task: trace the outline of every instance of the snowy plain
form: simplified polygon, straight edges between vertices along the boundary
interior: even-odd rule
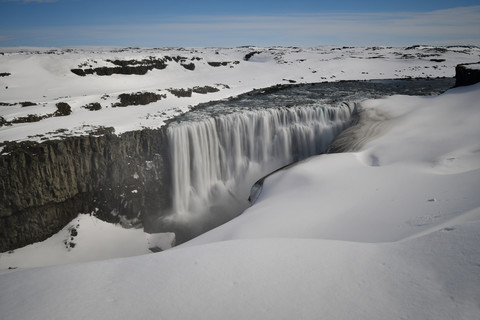
[[[0,255],[0,265],[5,273],[0,276],[0,315],[2,319],[103,319],[107,318],[176,319],[319,319],[478,319],[480,314],[480,135],[480,84],[452,89],[437,97],[395,96],[361,102],[362,121],[348,133],[360,141],[350,152],[316,156],[269,176],[257,201],[239,217],[187,243],[160,253],[143,255],[151,244],[142,231],[122,229],[103,223],[88,215],[81,215],[57,235],[41,243]],[[53,118],[21,125],[30,132],[46,132],[55,128],[74,128],[88,119],[87,124],[113,126],[119,132],[155,123],[146,121],[146,114],[175,107],[188,111],[188,104],[235,95],[255,87],[265,87],[290,79],[303,82],[349,79],[416,77],[427,71],[429,76],[453,76],[455,64],[478,61],[479,49],[467,54],[457,47],[443,52],[440,63],[421,58],[398,58],[404,55],[433,49],[420,47],[408,50],[396,48],[372,50],[361,48],[276,49],[288,63],[281,63],[270,53],[254,55],[249,63],[241,59],[250,49],[245,48],[231,49],[225,60],[242,60],[235,68],[215,69],[204,64],[205,72],[191,78],[181,67],[161,80],[147,75],[150,88],[188,87],[221,83],[230,87],[213,94],[189,98],[171,97],[146,106],[120,108],[105,108],[99,111],[105,113],[99,120],[79,106],[104,94],[96,79],[76,78],[68,73],[68,64],[57,64],[62,71],[37,91],[35,81],[25,82],[29,96],[24,98],[17,89],[1,96],[1,102],[42,101],[42,90],[59,86],[53,96],[69,95],[73,111],[69,119]],[[116,76],[107,80],[112,87],[108,93],[145,90],[146,82],[137,83],[139,76]],[[0,128],[1,140],[22,140],[30,138],[14,125]],[[134,257],[100,260],[95,248],[104,241],[113,254],[102,258],[118,257],[119,246]],[[64,242],[71,234],[69,228],[79,224],[75,248],[67,249]],[[7,53],[1,59],[41,59],[42,55]],[[22,270],[6,270],[8,266],[24,268],[61,263],[69,264]],[[366,59],[371,53],[380,51],[384,58]],[[169,239],[149,239],[154,242],[167,246]],[[43,259],[32,261],[32,252],[42,253]],[[60,81],[66,77],[79,81],[78,85]],[[15,72],[3,62],[0,72]],[[102,240],[105,235],[117,237],[115,241]],[[45,108],[57,101],[47,97]],[[215,49],[204,49],[216,58]],[[78,62],[87,59],[79,53]]]
[[[480,55],[480,49],[476,47],[456,47],[440,48],[428,46],[398,47],[336,47],[329,46],[310,48],[282,47],[265,48],[251,47],[227,48],[75,48],[0,48],[0,74],[10,74],[0,78],[0,102],[4,104],[0,109],[0,116],[9,121],[30,115],[41,116],[53,113],[58,102],[67,102],[73,111],[70,116],[48,118],[37,122],[21,123],[0,127],[0,141],[37,140],[59,138],[65,135],[80,135],[99,127],[114,127],[116,133],[145,128],[157,128],[167,119],[186,111],[192,106],[202,102],[227,98],[258,88],[263,88],[278,84],[322,82],[329,81],[427,77],[454,77],[456,64],[478,62]],[[179,61],[167,61],[166,69],[154,69],[143,75],[131,75],[115,74],[109,76],[87,75],[82,77],[72,73],[71,69],[82,68],[115,67],[112,61],[137,61],[181,57]],[[113,107],[121,93],[151,92],[167,95],[164,99],[143,106]],[[176,97],[168,89],[192,88],[196,86],[211,86],[217,88],[218,92],[206,94],[194,94],[190,97]],[[83,107],[94,102],[101,103],[102,110],[90,111]],[[190,71],[181,64],[194,63],[195,69]],[[34,106],[22,107],[20,102],[33,102]]]

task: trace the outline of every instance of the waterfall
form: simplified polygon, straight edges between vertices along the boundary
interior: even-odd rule
[[[200,213],[207,213],[243,210],[248,206],[248,197],[251,187],[255,181],[270,172],[293,162],[324,152],[333,139],[349,124],[354,105],[345,103],[336,107],[316,105],[247,110],[205,117],[196,121],[189,120],[170,124],[167,133],[169,141],[172,171],[173,193],[173,210],[176,216],[186,219]]]

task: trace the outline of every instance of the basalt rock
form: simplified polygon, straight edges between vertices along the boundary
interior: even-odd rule
[[[52,115],[56,117],[61,116],[66,116],[71,114],[71,109],[70,105],[64,102],[60,102],[56,104],[57,110],[57,111]]]
[[[209,86],[205,86],[201,87],[196,86],[191,90],[195,93],[203,94],[214,93],[219,91],[219,89],[214,87]]]
[[[480,82],[480,62],[476,62],[478,63],[465,64],[461,64],[456,66],[456,82],[455,86],[457,87],[462,86],[466,86],[475,84],[479,82]],[[477,67],[473,68],[474,64]]]
[[[136,92],[138,93],[126,94],[120,94],[119,96],[120,102],[115,104],[114,107],[123,107],[133,105],[144,105],[166,98],[166,94],[158,94],[150,92]]]
[[[175,89],[177,88],[175,88],[168,89],[168,91],[175,96],[179,98],[184,97],[191,97],[192,95],[192,89],[190,88],[185,89],[181,88]]]
[[[195,68],[195,64],[193,63],[181,63],[181,66],[188,70],[193,71]]]
[[[96,111],[101,110],[102,107],[100,103],[96,102],[92,103],[91,103],[84,106],[83,107],[88,110],[92,111]]]
[[[259,51],[252,51],[245,55],[243,59],[245,60],[243,61],[249,61],[255,54],[259,54],[263,52]]]
[[[135,227],[141,220],[148,230],[148,221],[156,219],[169,208],[171,199],[169,188],[169,168],[167,140],[163,129],[127,132],[120,136],[110,133],[100,136],[89,136],[71,137],[61,140],[51,140],[40,143],[33,142],[7,143],[0,155],[0,253],[48,238],[62,228],[80,212],[96,214],[99,218],[113,222],[123,221]]]
[[[156,69],[164,69],[167,67],[166,60],[168,59],[161,59],[149,58],[151,59],[135,60],[109,60],[107,61],[115,65],[115,67],[102,67],[81,69],[79,68],[70,70],[75,74],[80,76],[84,76],[94,74],[101,76],[109,76],[114,74],[131,75],[145,75],[149,71]]]

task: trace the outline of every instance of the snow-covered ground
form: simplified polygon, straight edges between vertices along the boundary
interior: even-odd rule
[[[82,134],[99,126],[114,127],[117,133],[148,127],[158,127],[167,119],[201,102],[226,98],[258,88],[262,88],[281,83],[303,83],[328,81],[420,77],[454,77],[455,66],[460,63],[478,62],[480,55],[480,47],[433,47],[429,46],[399,47],[328,47],[310,48],[279,47],[267,48],[250,47],[232,48],[173,48],[155,49],[119,48],[0,48],[0,75],[0,96],[0,117],[9,122],[30,115],[44,116],[54,113],[58,102],[67,102],[73,111],[69,116],[47,118],[37,122],[21,123],[0,127],[0,141],[37,140]],[[71,69],[91,69],[116,66],[112,61],[125,61],[160,60],[166,58],[166,68],[149,70],[145,75],[133,75],[115,74],[106,77],[95,74],[83,76],[72,73]],[[167,95],[164,99],[146,105],[112,108],[121,93],[149,92]],[[169,89],[201,87],[208,85],[217,88],[218,92],[205,94],[193,93],[191,97],[176,97]],[[100,103],[102,110],[90,111],[83,107],[94,102]],[[20,102],[33,102],[34,106],[22,107]],[[194,64],[194,70],[190,70],[181,65]]]
[[[480,84],[453,89],[437,97],[396,96],[362,102],[363,120],[350,134],[361,139],[352,152],[316,156],[268,177],[255,204],[235,219],[189,242],[164,252],[133,257],[10,271],[0,275],[0,318],[5,319],[132,319],[293,319],[478,319],[480,312],[480,181]],[[224,69],[224,79],[211,81],[227,84],[230,88],[204,97],[209,99],[279,82],[283,78],[309,82],[320,73],[353,79],[373,77],[418,76],[417,72],[431,71],[433,76],[453,76],[453,65],[478,60],[478,49],[469,55],[448,50],[442,54],[450,68],[425,69],[423,64],[434,63],[426,59],[398,59],[393,52],[410,52],[403,49],[379,49],[388,58],[358,59],[355,55],[367,56],[378,51],[361,48],[336,50],[302,49],[300,56],[308,60],[280,66],[270,53],[254,55],[251,62],[241,60],[247,49],[229,49],[238,53],[239,64],[232,68],[246,68],[240,80],[232,73],[230,84],[227,75],[231,68]],[[95,243],[108,243],[114,248],[124,247],[133,254],[145,253],[150,244],[143,234],[106,225],[87,215],[82,215],[50,240],[57,244],[39,244],[0,255],[1,266],[28,267],[27,253],[59,245],[66,255],[77,252],[95,258]],[[200,78],[184,84],[173,83],[164,87],[187,87],[212,84]],[[294,49],[283,49],[285,61],[296,61]],[[163,102],[191,103],[196,97],[190,99],[169,97]],[[145,107],[159,108],[163,100],[152,105],[127,107],[126,110],[141,110]],[[101,233],[119,236],[111,241],[99,239]],[[168,239],[149,239],[156,243],[168,246]],[[14,129],[14,125],[0,130],[2,137]],[[29,100],[13,96],[4,102]],[[54,263],[79,261],[60,258]],[[36,123],[51,120],[53,126],[60,118],[50,118]],[[89,241],[87,230],[97,230]],[[70,241],[77,243],[70,251],[67,247]],[[78,230],[72,240],[72,226]],[[318,73],[304,72],[313,67]],[[102,112],[121,109],[103,108]],[[249,84],[235,85],[239,80]]]
[[[151,234],[144,233],[143,229],[126,229],[120,226],[105,222],[89,214],[81,214],[72,221],[58,233],[44,241],[26,246],[17,250],[0,254],[0,274],[19,268],[28,268],[70,263],[82,262],[140,255],[153,252],[149,248],[165,250],[171,248],[175,238],[173,233]]]

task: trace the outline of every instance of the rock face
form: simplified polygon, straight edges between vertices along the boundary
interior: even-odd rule
[[[134,225],[136,221],[143,221],[144,227],[148,230],[148,221],[157,217],[169,209],[171,196],[168,187],[170,183],[167,140],[163,129],[128,132],[118,136],[110,133],[100,136],[88,136],[74,137],[40,143],[28,142],[7,144],[0,155],[0,253],[9,250],[42,240],[56,233],[80,212],[96,212],[96,215],[105,220],[115,222],[121,219]]]
[[[456,66],[456,82],[455,87],[472,85],[480,82],[480,62],[476,63],[468,64],[461,64]]]

